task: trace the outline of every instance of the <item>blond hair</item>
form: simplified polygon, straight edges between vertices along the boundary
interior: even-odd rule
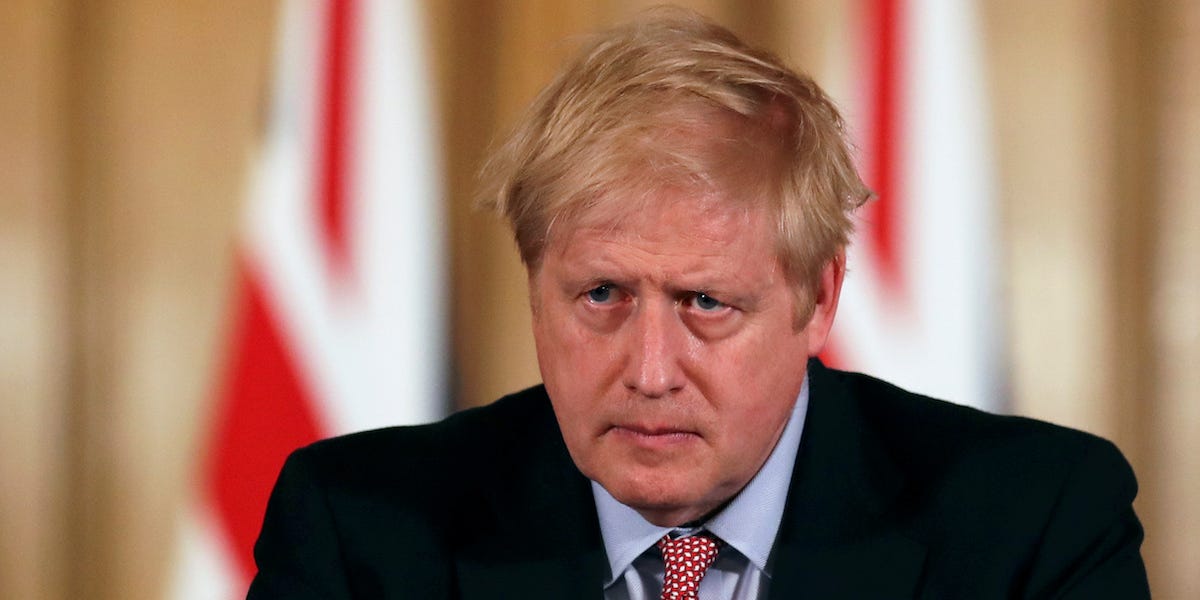
[[[731,32],[688,10],[660,8],[643,13],[638,19],[596,36],[546,87],[484,169],[485,191],[480,203],[502,215],[511,225],[522,260],[533,273],[538,268],[553,226],[583,215],[631,210],[662,186],[699,186],[710,190],[739,181],[735,197],[769,203],[776,215],[778,256],[799,298],[797,319],[804,324],[812,313],[812,291],[825,265],[842,251],[852,230],[851,213],[871,196],[854,168],[841,117],[830,99],[810,78],[794,73],[769,53],[746,45]]]

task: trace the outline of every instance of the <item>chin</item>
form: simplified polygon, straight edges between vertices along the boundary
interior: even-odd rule
[[[693,490],[688,489],[685,482],[662,480],[648,482],[626,477],[616,476],[597,480],[615,499],[636,510],[651,522],[660,526],[675,526],[702,516],[709,511],[702,506],[706,505],[702,497]]]

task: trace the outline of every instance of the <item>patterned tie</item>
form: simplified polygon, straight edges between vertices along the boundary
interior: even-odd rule
[[[662,553],[665,566],[665,578],[660,600],[696,600],[698,586],[706,571],[716,558],[718,551],[718,544],[712,539],[703,535],[698,535],[671,539],[669,535],[663,537],[657,544]]]

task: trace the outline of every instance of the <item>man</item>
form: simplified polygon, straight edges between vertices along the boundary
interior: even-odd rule
[[[428,426],[386,429],[321,442],[293,453],[279,477],[256,549],[259,572],[249,592],[252,598],[688,598],[838,598],[1147,597],[1140,526],[1130,506],[1137,487],[1127,463],[1110,443],[1085,434],[1023,419],[995,416],[910,394],[870,377],[829,370],[816,361],[836,314],[852,213],[869,195],[854,170],[836,109],[815,84],[698,16],[662,10],[597,38],[549,86],[486,170],[493,185],[487,201],[510,222],[526,269],[542,385]]]

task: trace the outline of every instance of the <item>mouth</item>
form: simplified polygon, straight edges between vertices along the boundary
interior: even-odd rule
[[[701,437],[697,432],[675,426],[633,423],[626,424],[615,424],[609,429],[609,433],[621,440],[637,446],[651,448],[664,448],[697,440]]]

